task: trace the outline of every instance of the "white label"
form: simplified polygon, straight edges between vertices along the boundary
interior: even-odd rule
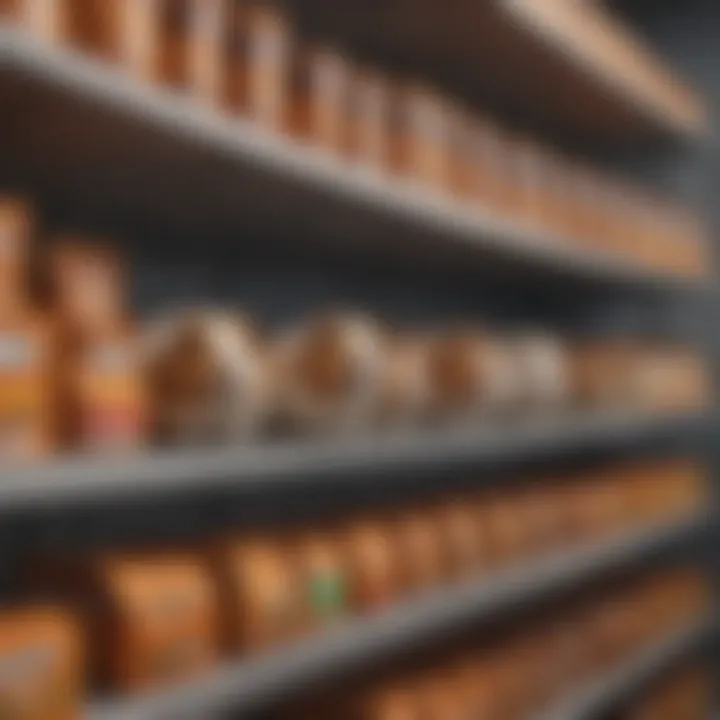
[[[15,689],[17,684],[43,674],[51,667],[54,660],[54,654],[51,648],[40,645],[24,648],[9,655],[0,658],[0,690],[7,689]]]
[[[26,337],[16,334],[0,334],[0,370],[11,370],[25,367],[31,363],[33,359],[33,347]]]

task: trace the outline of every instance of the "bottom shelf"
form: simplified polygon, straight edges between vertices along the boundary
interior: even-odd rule
[[[319,682],[328,682],[338,674],[368,666],[380,658],[463,623],[487,621],[513,606],[524,606],[640,559],[697,532],[707,524],[707,516],[701,514],[628,531],[619,537],[581,546],[446,588],[440,588],[424,597],[408,601],[373,617],[359,617],[320,637],[311,638],[256,658],[240,659],[185,687],[158,691],[143,697],[111,700],[87,708],[86,720],[181,720],[213,717],[218,713],[230,712],[241,713],[252,711],[265,702],[277,700],[279,692],[287,692]]]
[[[586,720],[599,717],[638,690],[677,661],[701,647],[704,642],[715,630],[715,625],[709,618],[680,631],[673,635],[643,649],[639,653],[604,676],[590,682],[571,695],[549,709],[536,716],[533,720]]]

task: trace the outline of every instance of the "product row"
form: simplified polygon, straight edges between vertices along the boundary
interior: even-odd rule
[[[296,703],[291,713],[279,715],[284,720],[301,720],[320,717],[347,720],[463,720],[470,718],[525,720],[537,716],[587,683],[629,660],[644,648],[690,626],[705,614],[709,601],[708,588],[701,575],[692,570],[679,569],[633,580],[560,605],[555,610],[516,624],[511,630],[505,629],[497,639],[474,638],[474,633],[449,651],[429,654],[420,652],[396,670],[383,673],[380,680],[358,688],[341,688],[318,700],[311,700],[301,711]],[[681,720],[691,720],[694,716],[686,715]]]
[[[350,163],[371,167],[385,175],[418,182],[435,192],[458,199],[467,207],[543,231],[548,243],[565,243],[607,251],[629,261],[683,275],[703,275],[709,271],[705,233],[695,211],[622,180],[612,177],[516,133],[512,133],[421,81],[393,81],[378,70],[356,65],[343,50],[317,38],[295,38],[291,20],[272,5],[251,0],[152,0],[142,3],[127,0],[9,0],[0,8],[42,37],[69,45],[115,62],[143,80],[177,89],[224,111],[253,119],[265,128],[313,144]]]
[[[712,720],[714,701],[714,674],[709,666],[694,664],[665,674],[648,688],[613,720]]]
[[[497,424],[576,411],[610,410],[660,413],[699,410],[709,398],[707,369],[700,354],[690,349],[660,341],[639,342],[621,339],[566,339],[546,330],[512,331],[490,330],[475,323],[447,321],[444,327],[397,329],[365,314],[338,311],[321,313],[270,334],[240,311],[202,308],[179,310],[147,323],[132,322],[128,310],[128,267],[121,254],[102,242],[76,236],[60,236],[32,245],[34,215],[22,200],[0,197],[0,454],[4,459],[35,457],[53,451],[118,450],[153,444],[188,445],[241,442],[257,436],[300,434],[337,434],[477,422]]]
[[[247,657],[329,630],[345,620],[382,611],[406,599],[477,578],[552,553],[562,553],[577,546],[689,515],[704,505],[704,483],[696,467],[677,461],[654,466],[625,466],[550,482],[527,482],[494,491],[442,497],[411,508],[382,509],[311,524],[256,527],[167,549],[53,550],[39,553],[18,568],[26,604],[0,616],[0,669],[32,647],[51,648],[57,661],[41,666],[46,673],[28,683],[51,683],[56,690],[33,694],[33,701],[55,700],[62,685],[68,703],[86,686],[94,693],[133,693],[186,681],[212,671],[224,658]],[[650,627],[663,628],[661,618],[654,617]]]

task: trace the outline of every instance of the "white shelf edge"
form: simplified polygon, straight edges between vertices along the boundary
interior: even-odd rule
[[[181,688],[156,692],[141,698],[102,702],[88,706],[85,720],[177,720],[211,716],[219,712],[249,710],[269,700],[278,699],[278,693],[294,689],[354,668],[364,667],[372,660],[409,647],[416,641],[432,637],[446,629],[466,623],[487,621],[514,606],[525,605],[557,591],[572,587],[603,572],[637,560],[700,529],[708,520],[705,515],[692,515],[683,520],[653,525],[626,533],[621,537],[532,560],[518,567],[495,572],[481,579],[437,590],[422,598],[406,602],[374,617],[354,619],[321,637],[309,639],[258,658],[231,663],[205,678]]]
[[[243,119],[229,116],[164,89],[142,83],[117,68],[66,48],[45,43],[6,23],[0,23],[0,67],[29,74],[37,79],[103,105],[135,121],[152,124],[156,128],[225,155],[312,187],[327,195],[391,215],[396,222],[432,228],[449,240],[488,251],[542,268],[574,274],[587,278],[661,287],[701,289],[708,285],[704,279],[680,276],[646,267],[609,252],[578,248],[558,237],[496,216],[491,213],[404,181],[385,177],[278,134],[268,132]]]

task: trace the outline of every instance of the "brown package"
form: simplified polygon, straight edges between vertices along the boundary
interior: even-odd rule
[[[382,425],[392,427],[413,426],[427,420],[431,409],[431,392],[429,362],[431,342],[421,335],[396,333],[390,336],[386,344],[383,379],[379,410],[379,420]]]
[[[390,86],[378,73],[368,70],[360,70],[353,74],[350,82],[349,103],[349,150],[354,159],[363,165],[382,171],[388,171],[390,161],[391,117]]]
[[[364,702],[361,710],[357,715],[357,720],[420,720],[424,717],[417,693],[410,688],[389,688],[377,691]]]
[[[50,424],[48,398],[49,345],[46,325],[28,309],[29,297],[28,260],[32,219],[30,208],[18,198],[0,197],[0,458],[4,461],[34,458],[48,450]]]
[[[293,68],[292,101],[290,124],[290,132],[338,154],[344,153],[348,147],[349,137],[348,132],[349,72],[346,60],[338,51],[323,49],[308,49],[296,56]]]
[[[251,651],[278,644],[293,638],[302,630],[306,617],[301,579],[298,568],[284,541],[257,536],[233,541],[222,542],[213,551],[213,565],[220,598],[223,643],[228,652]]]
[[[160,443],[189,445],[238,442],[254,436],[266,427],[272,403],[272,379],[268,366],[265,343],[250,320],[239,313],[208,310],[181,312],[153,323],[144,334],[144,366],[151,413],[152,437]]]
[[[16,720],[77,720],[81,717],[85,686],[83,649],[80,634],[73,619],[58,610],[46,608],[0,611],[0,717]]]
[[[522,497],[519,491],[513,490],[492,496],[482,497],[478,506],[479,520],[486,534],[490,559],[494,565],[502,566],[518,560],[534,548],[528,546],[528,529],[525,525],[520,502]]]
[[[54,558],[36,565],[34,583],[43,593],[67,599],[75,605],[84,625],[94,679],[101,687],[122,692],[141,692],[155,687],[184,681],[208,670],[217,662],[217,601],[211,576],[206,565],[193,554],[162,553]]]
[[[451,682],[450,678],[443,673],[420,678],[418,685],[418,699],[423,711],[423,718],[430,720],[465,720],[468,716],[468,708],[466,699],[455,683]]]
[[[447,574],[440,528],[436,518],[429,509],[415,511],[403,511],[393,522],[393,530],[400,581],[403,588],[409,591],[423,590],[439,584]]]
[[[429,379],[431,402],[435,416],[442,418],[451,417],[483,418],[497,414],[506,414],[517,405],[517,391],[518,379],[513,360],[502,343],[488,334],[471,329],[459,329],[440,336],[430,345],[427,363]]]
[[[348,591],[350,606],[356,611],[372,611],[381,609],[395,600],[398,589],[398,569],[390,536],[385,526],[380,521],[360,520],[351,524],[345,535],[346,560],[348,575]]]
[[[348,612],[348,582],[342,549],[338,537],[325,533],[308,533],[302,534],[292,542],[291,555],[298,573],[304,608],[310,630],[338,621]]]
[[[67,9],[66,40],[82,50],[92,53],[119,64],[136,76],[148,81],[155,81],[158,75],[159,45],[159,20],[162,0],[115,0],[111,2],[104,0],[64,0]]]
[[[278,398],[278,421],[281,426],[294,430],[306,430],[339,433],[364,430],[376,422],[382,405],[386,373],[385,334],[382,328],[370,318],[355,315],[333,314],[317,318],[295,329],[280,339],[276,346],[276,383],[284,391]]]
[[[290,79],[291,35],[285,18],[270,5],[250,2],[246,0],[229,0],[227,31],[225,39],[225,85],[223,93],[225,103],[230,110],[238,112],[267,127],[276,130],[283,129],[287,119]]]
[[[136,340],[125,316],[124,303],[124,273],[119,257],[111,250],[81,241],[65,240],[58,243],[49,254],[47,280],[48,297],[55,320],[53,341],[55,428],[56,438],[63,447],[82,450],[128,449],[139,446],[143,441],[147,424],[145,395]]]
[[[31,316],[19,316],[15,319],[0,317],[0,458],[2,462],[33,459],[44,454],[52,448],[49,367],[50,349],[46,327]]]
[[[450,134],[448,112],[441,98],[433,92],[422,87],[410,86],[398,92],[395,101],[393,124],[393,166],[395,171],[411,178],[441,189],[447,189],[450,184]]]
[[[513,342],[513,355],[516,359],[517,374],[522,400],[525,408],[546,413],[560,410],[571,401],[572,378],[569,355],[562,341],[553,335],[549,334],[532,332],[519,335]]]
[[[220,101],[223,78],[223,34],[225,30],[227,6],[226,0],[160,0],[159,19],[159,81],[213,103]]]
[[[67,19],[66,14],[66,0],[0,0],[0,20],[8,19],[45,40],[52,41],[59,41],[65,36]]]
[[[29,255],[34,221],[31,207],[20,198],[0,195],[0,317],[13,316],[27,312],[29,300]]]
[[[476,509],[473,505],[472,500],[459,498],[442,503],[437,510],[438,523],[442,537],[444,547],[443,551],[449,570],[448,574],[450,578],[471,576],[479,572],[487,561],[486,539],[483,535],[482,528],[478,521]]]

